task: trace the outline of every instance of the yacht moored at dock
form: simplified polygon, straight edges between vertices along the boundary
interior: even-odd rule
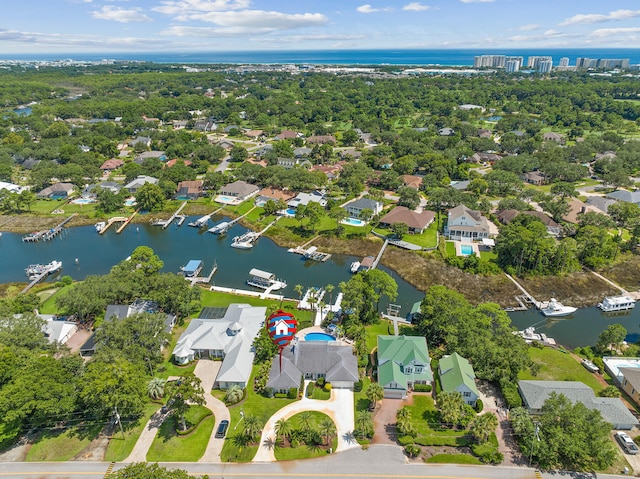
[[[252,231],[248,231],[242,235],[234,237],[232,242],[231,247],[239,249],[249,249],[253,247],[253,242],[259,237],[258,233]]]
[[[27,276],[31,281],[35,279],[42,275],[47,275],[55,273],[62,269],[62,262],[55,260],[45,265],[41,264],[33,264],[24,269]]]
[[[554,298],[551,298],[547,304],[542,306],[540,310],[544,316],[549,317],[558,317],[567,316],[575,312],[578,308],[563,305]]]
[[[362,264],[358,261],[355,261],[351,263],[350,267],[350,271],[352,274],[356,274],[358,271],[361,265]]]
[[[249,273],[251,277],[245,282],[249,285],[258,288],[272,291],[285,288],[288,284],[284,281],[276,278],[275,274],[268,272],[256,268],[252,268]]]
[[[629,296],[622,295],[620,296],[613,296],[605,297],[603,301],[596,306],[604,312],[624,311],[635,307],[636,300]]]

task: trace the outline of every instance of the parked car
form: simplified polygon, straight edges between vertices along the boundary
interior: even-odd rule
[[[616,432],[614,435],[616,439],[626,454],[634,455],[638,453],[638,447],[633,441],[626,433],[622,432]]]
[[[593,362],[587,359],[583,359],[582,364],[588,371],[595,373],[599,372],[599,367],[594,364]]]
[[[216,439],[217,438],[224,438],[229,425],[229,421],[225,420],[222,420],[219,425],[215,434]]]

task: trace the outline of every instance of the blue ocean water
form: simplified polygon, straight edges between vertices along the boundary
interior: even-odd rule
[[[473,49],[418,49],[336,50],[288,50],[208,52],[159,52],[117,53],[29,54],[0,55],[0,60],[35,60],[49,61],[69,59],[80,61],[99,61],[105,59],[154,62],[160,63],[210,64],[282,64],[367,65],[423,65],[472,66],[475,55],[491,54],[528,57],[542,55],[552,56],[555,66],[561,57],[569,57],[570,65],[574,65],[577,57],[620,59],[629,58],[631,64],[640,64],[640,49],[573,48],[559,49],[511,49],[495,50]]]

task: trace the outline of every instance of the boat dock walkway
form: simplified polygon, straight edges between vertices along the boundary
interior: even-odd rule
[[[140,209],[136,209],[132,214],[130,217],[126,218],[122,225],[116,230],[117,235],[118,234],[122,232],[125,228],[137,214],[139,210]]]
[[[180,215],[181,212],[187,204],[187,201],[184,201],[172,216],[162,224],[161,223],[162,229],[166,229],[174,220],[180,216],[181,220],[178,224],[180,226],[184,220],[184,216]]]
[[[200,228],[206,226],[211,218],[211,217],[217,213],[221,210],[222,210],[222,207],[208,214],[203,216],[196,220],[188,224],[189,226],[194,227]]]
[[[402,324],[409,325],[412,323],[403,317],[395,316],[384,313],[383,312],[382,317],[385,319],[389,320],[393,322],[394,333],[394,337],[399,335],[399,323]]]
[[[63,229],[66,224],[78,214],[75,213],[68,217],[56,226],[47,230],[40,231],[32,233],[23,237],[22,240],[24,242],[37,242],[41,240],[46,241],[50,240],[56,237]]]
[[[307,249],[306,250],[303,246],[299,246],[295,248],[289,248],[288,252],[302,255],[305,259],[309,259],[321,262],[325,262],[331,258],[331,254],[318,251],[316,247],[312,246]]]
[[[322,288],[315,288],[311,287],[313,288],[308,288],[298,306],[299,309],[311,310],[318,307],[318,305],[322,300],[325,294],[325,290]]]
[[[385,250],[389,243],[389,239],[385,239],[385,240],[381,249],[373,262],[370,269],[376,269],[379,262]]]
[[[117,222],[124,222],[128,220],[128,218],[126,217],[113,217],[109,219],[108,220],[105,225],[99,232],[100,235],[104,234],[110,227],[113,224]]]
[[[527,304],[534,305],[537,309],[541,309],[545,307],[545,303],[539,302],[514,279],[510,274],[504,273],[507,278],[514,283],[514,284],[523,294],[523,295],[515,297],[521,307],[517,308],[510,308],[509,310],[515,311],[516,310],[524,310],[528,309]]]
[[[50,274],[50,268],[46,268],[35,278],[22,290],[20,294],[24,294]]]
[[[607,278],[596,272],[588,268],[586,268],[588,271],[600,279],[604,281],[621,292],[622,295],[631,295],[630,292],[629,292],[617,284]],[[634,299],[639,299],[636,297],[634,297]]]
[[[190,282],[191,287],[192,287],[197,283],[209,284],[211,282],[212,278],[217,271],[218,267],[216,262],[215,260],[211,271],[209,275],[205,277],[199,277],[185,278],[186,280]]]

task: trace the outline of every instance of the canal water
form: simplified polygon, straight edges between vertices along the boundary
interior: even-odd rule
[[[117,235],[114,226],[103,235],[98,235],[93,226],[66,228],[61,235],[49,242],[23,243],[20,235],[5,232],[0,239],[0,249],[2,260],[0,271],[0,283],[27,281],[24,270],[29,264],[60,260],[64,263],[61,275],[68,275],[78,281],[89,275],[100,275],[108,273],[111,267],[125,259],[137,246],[150,246],[164,263],[163,272],[177,272],[191,259],[200,259],[205,263],[201,275],[208,275],[214,262],[219,266],[212,280],[213,284],[226,287],[252,290],[245,283],[252,267],[271,272],[288,283],[286,289],[274,292],[293,298],[299,297],[293,288],[298,284],[306,287],[323,287],[330,283],[335,286],[333,299],[339,291],[338,282],[350,280],[351,275],[349,269],[351,262],[362,258],[344,255],[334,255],[326,262],[307,261],[300,255],[290,253],[266,237],[260,237],[250,250],[230,248],[232,238],[248,230],[237,223],[222,237],[186,225],[198,217],[190,217],[179,228],[174,223],[166,229],[148,224],[130,225]],[[398,298],[393,303],[401,306],[400,314],[404,316],[410,311],[413,304],[425,295],[403,280],[393,271],[381,265],[378,267],[392,276],[398,284]],[[216,215],[209,224],[227,219]],[[387,302],[385,297],[380,305],[381,310],[386,310]]]
[[[191,259],[200,259],[204,261],[203,275],[208,275],[215,260],[219,268],[211,283],[221,286],[242,289],[253,289],[245,284],[251,269],[256,268],[271,272],[288,283],[287,288],[278,292],[296,299],[295,284],[305,287],[322,287],[332,283],[335,287],[333,297],[339,292],[338,283],[350,279],[349,267],[351,262],[362,258],[345,255],[334,255],[325,263],[304,260],[300,255],[292,254],[266,237],[259,238],[252,249],[242,250],[229,247],[232,238],[245,232],[246,228],[236,224],[222,237],[186,225],[198,217],[186,218],[183,226],[170,225],[166,230],[146,224],[130,225],[119,235],[113,226],[105,235],[98,235],[93,226],[66,228],[60,236],[49,242],[23,243],[20,235],[5,232],[0,239],[0,283],[27,281],[24,270],[30,264],[60,260],[64,263],[61,275],[68,275],[79,281],[89,275],[100,275],[108,273],[111,267],[123,260],[138,246],[149,246],[164,262],[163,272],[176,272]],[[640,306],[629,313],[614,316],[602,314],[597,308],[581,309],[564,319],[549,320],[536,310],[509,313],[515,327],[520,330],[531,326],[553,338],[561,345],[570,348],[595,344],[599,335],[609,324],[620,323],[629,331],[628,341],[640,341]],[[423,298],[424,294],[402,279],[393,271],[380,264],[379,268],[390,274],[398,284],[398,299],[393,303],[401,306],[400,315],[405,317],[415,302]],[[379,308],[386,311],[387,302],[384,297]],[[210,224],[227,219],[216,215]],[[59,276],[48,279],[53,282]]]

